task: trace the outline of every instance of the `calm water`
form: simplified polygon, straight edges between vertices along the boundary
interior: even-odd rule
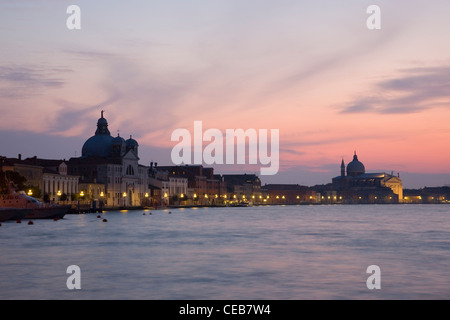
[[[171,214],[163,210],[142,215],[144,211],[108,212],[98,219],[97,214],[69,215],[59,221],[34,220],[34,225],[20,224],[13,222],[2,223],[0,230],[0,299],[289,299],[450,299],[450,205],[343,205],[338,206],[288,206],[278,207],[170,209]],[[81,290],[68,290],[66,286],[67,275],[66,270],[69,265],[78,265],[81,270]],[[381,290],[369,290],[365,283],[370,275],[365,272],[369,265],[378,265],[381,269]]]

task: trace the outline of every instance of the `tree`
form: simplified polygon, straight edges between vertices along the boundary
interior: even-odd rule
[[[4,172],[2,170],[0,173],[0,193],[3,194],[7,194],[9,193],[10,183],[12,184],[13,188],[15,188],[15,190],[24,190],[25,186],[26,178],[14,171],[9,170]]]

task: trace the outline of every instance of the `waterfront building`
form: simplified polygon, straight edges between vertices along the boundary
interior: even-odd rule
[[[35,189],[35,196],[42,199],[43,181],[43,176],[44,168],[36,163],[29,161],[24,161],[20,153],[17,158],[10,158],[2,157],[2,171],[12,171],[16,172],[20,175],[26,179],[25,186]],[[35,156],[31,159],[37,159]]]
[[[267,184],[262,187],[262,198],[264,203],[269,204],[292,204],[313,203],[317,203],[317,195],[315,191],[309,187],[296,184]],[[319,197],[320,200],[320,194]]]
[[[56,202],[65,201],[71,201],[78,192],[79,177],[77,176],[68,174],[68,166],[66,160],[44,159],[34,157],[23,159],[19,153],[18,158],[7,158],[9,166],[4,166],[2,170],[9,170],[17,172],[26,179],[26,186],[31,190],[23,190],[29,192],[34,188],[34,193],[29,194],[46,201]]]
[[[101,116],[97,122],[97,128],[94,135],[85,142],[82,148],[82,153],[81,157],[75,158],[71,158],[68,163],[68,169],[71,174],[80,176],[80,183],[87,184],[100,184],[104,185],[104,200],[105,205],[113,207],[141,206],[145,202],[151,191],[149,187],[149,174],[148,167],[139,164],[138,150],[139,146],[138,142],[130,136],[130,138],[126,140],[119,135],[112,137],[108,128],[108,123],[102,111]],[[102,199],[92,199],[98,201]]]
[[[39,159],[44,168],[43,173],[43,184],[44,200],[49,200],[54,202],[67,201],[71,201],[75,199],[79,189],[79,176],[69,175],[67,169],[67,164],[65,161],[53,160],[47,160]]]
[[[226,185],[227,193],[227,197],[230,199],[234,199],[238,201],[252,201],[253,203],[257,203],[262,202],[262,198],[261,181],[257,175],[253,174],[223,174],[222,178]]]
[[[218,204],[225,201],[225,182],[219,177],[221,176],[214,175],[214,168],[206,168],[201,165],[185,165],[183,166],[166,166],[158,167],[158,169],[167,181],[163,193],[171,197],[175,194],[177,198],[181,195],[179,191],[181,187],[186,190],[185,195],[185,201],[190,200],[190,203],[194,204],[203,205]],[[186,182],[182,179],[186,179]]]
[[[364,164],[358,160],[357,155],[355,151],[352,161],[346,167],[343,158],[341,164],[341,175],[332,179],[332,188],[337,191],[345,203],[396,203],[403,202],[403,190],[402,181],[399,176],[382,172],[372,173],[366,173]]]

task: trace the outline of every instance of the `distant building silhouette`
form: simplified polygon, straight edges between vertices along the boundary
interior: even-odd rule
[[[394,203],[403,202],[403,190],[402,181],[399,176],[382,172],[380,173],[366,173],[364,164],[359,161],[355,150],[352,161],[346,167],[343,158],[341,164],[341,175],[332,179],[332,188],[340,194],[345,202],[350,203]]]
[[[109,206],[140,206],[150,195],[148,167],[139,164],[138,149],[138,142],[131,137],[126,140],[119,136],[112,137],[108,128],[108,123],[102,111],[101,116],[97,122],[97,128],[94,135],[85,142],[82,148],[82,156],[78,158],[71,158],[68,163],[69,173],[80,177],[80,184],[90,188],[98,189],[97,186],[104,185],[103,196],[101,200],[99,194],[95,193],[93,200],[101,201],[105,203]]]

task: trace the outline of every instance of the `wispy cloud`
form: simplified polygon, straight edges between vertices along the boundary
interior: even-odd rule
[[[45,89],[62,88],[66,82],[64,75],[73,70],[63,67],[47,67],[35,65],[25,65],[23,66],[0,66],[0,97],[7,98],[28,98],[28,97],[42,94]]]
[[[441,66],[417,68],[413,68],[401,70],[399,76],[378,82],[367,96],[357,98],[339,111],[344,114],[353,113],[403,114],[413,113],[439,107],[446,107],[450,106],[450,66],[445,65]]]

